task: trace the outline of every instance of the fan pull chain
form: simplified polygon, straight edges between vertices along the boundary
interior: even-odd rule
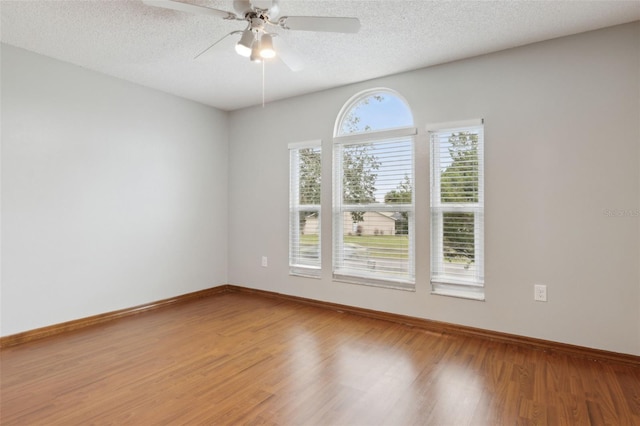
[[[266,107],[265,106],[265,62],[267,61],[263,60],[262,61],[262,108]]]

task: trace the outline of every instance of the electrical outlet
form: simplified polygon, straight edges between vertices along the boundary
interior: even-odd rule
[[[267,267],[268,265],[268,258],[266,256],[262,256],[262,258],[261,263],[262,267]]]
[[[536,301],[547,302],[547,286],[545,285],[534,285],[534,300]]]

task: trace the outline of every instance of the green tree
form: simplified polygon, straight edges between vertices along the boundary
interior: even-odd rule
[[[370,146],[364,145],[348,145],[343,148],[343,199],[345,203],[356,204],[375,202],[375,195],[377,174],[373,172],[379,169],[380,163],[377,157],[370,152]],[[346,134],[371,131],[371,127],[367,125],[363,126],[360,114],[360,109],[373,101],[382,102],[386,98],[382,95],[373,95],[359,101],[346,115],[342,123],[342,134]],[[364,221],[364,212],[360,211],[351,212],[352,221],[356,223]]]
[[[363,204],[370,203],[375,201],[375,195],[377,175],[374,171],[379,169],[380,163],[377,157],[370,152],[371,148],[369,145],[359,144],[349,145],[343,147],[343,202],[347,204]],[[352,211],[351,215],[354,223],[364,221],[364,211]]]
[[[321,203],[321,153],[317,150],[309,148],[299,150],[299,172],[300,198],[299,202],[302,206],[306,204],[317,205]]]
[[[398,185],[396,189],[390,191],[385,195],[384,200],[386,204],[410,204],[412,201],[412,187],[410,179],[408,175],[405,175],[404,180]],[[400,211],[400,218],[396,220],[396,225],[395,227],[397,235],[408,235],[408,212],[404,211]]]
[[[441,203],[478,203],[478,135],[466,132],[452,133],[448,140],[448,151],[452,162],[441,172]],[[474,214],[465,212],[448,212],[443,214],[443,241],[444,255],[446,260],[463,259],[469,263],[473,262],[475,255],[474,230]]]
[[[308,148],[299,150],[299,205],[319,205],[321,201],[321,152],[312,148]],[[299,225],[301,234],[305,226],[307,218],[315,214],[315,211],[300,211]]]
[[[467,132],[461,132],[457,134],[453,133],[448,140],[449,144],[448,149],[450,157],[452,161],[441,174],[441,203],[459,203],[478,202],[478,138],[477,134],[471,134]]]

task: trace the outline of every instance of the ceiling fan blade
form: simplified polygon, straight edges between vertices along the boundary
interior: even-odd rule
[[[278,24],[283,28],[293,30],[330,32],[347,33],[357,33],[360,28],[360,22],[358,18],[338,17],[295,16],[286,16],[279,19]]]
[[[276,50],[277,56],[288,68],[295,72],[300,71],[304,68],[304,64],[298,53],[291,48],[285,41],[282,37],[274,37],[273,44],[274,42],[274,49]]]
[[[223,18],[224,19],[238,19],[234,13],[226,11],[185,3],[179,1],[167,0],[141,0],[145,4],[151,6],[197,14],[211,15]]]
[[[194,60],[196,60],[215,46],[222,42],[224,40],[228,37],[235,34],[240,34],[243,32],[241,31],[234,31],[227,34],[221,38],[199,53],[194,57]]]

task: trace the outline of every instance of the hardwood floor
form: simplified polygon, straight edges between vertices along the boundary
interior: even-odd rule
[[[152,424],[394,425],[501,425],[505,424],[596,425],[640,425],[640,368],[628,364],[605,363],[513,346],[479,338],[433,333],[409,326],[332,311],[298,303],[248,294],[225,293],[3,349],[1,354],[1,421],[3,425]]]

